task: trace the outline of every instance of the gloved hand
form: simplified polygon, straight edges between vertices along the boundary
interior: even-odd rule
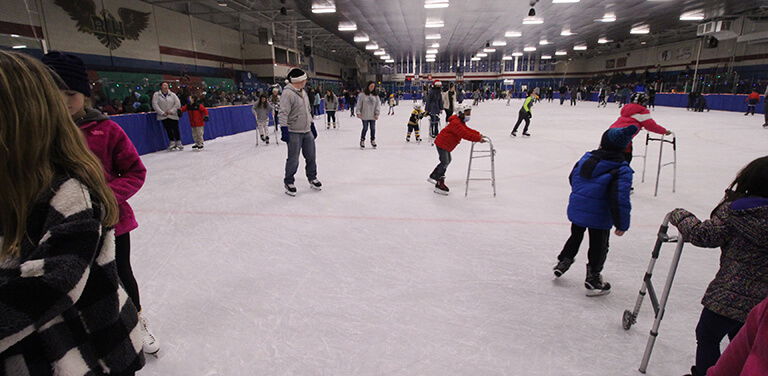
[[[686,210],[681,208],[677,208],[670,213],[670,224],[677,226],[681,221],[690,216],[693,216],[693,214]]]
[[[290,139],[290,135],[287,126],[282,126],[280,127],[281,135],[281,140],[286,143],[289,143]]]

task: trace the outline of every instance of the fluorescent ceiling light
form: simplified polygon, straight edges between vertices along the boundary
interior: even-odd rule
[[[425,58],[436,58],[436,55],[434,54],[427,54],[426,53]]]
[[[552,56],[550,55],[542,55],[541,58],[543,60],[547,60],[552,59]]]
[[[482,59],[479,57],[473,57],[469,60],[474,61],[479,61]]]
[[[379,48],[378,44],[374,43],[370,43],[365,46],[366,51],[367,50],[378,50]]]
[[[427,49],[426,52],[428,54],[437,54],[438,52],[438,50],[436,49]]]
[[[539,45],[547,45],[551,43],[549,42],[548,42],[545,38],[544,40],[540,40]]]
[[[523,51],[528,52],[536,51],[536,47],[530,46],[523,48]]]
[[[522,33],[517,31],[508,31],[506,32],[505,33],[505,37],[509,38],[516,37],[521,37],[522,35]]]
[[[695,11],[690,11],[682,13],[679,19],[683,21],[700,21],[704,19],[704,14],[703,10],[693,10]]]
[[[513,57],[511,56],[504,56],[503,55],[502,60],[513,60]]]
[[[394,63],[394,59],[388,59],[384,62],[389,63]]]
[[[432,43],[430,46],[430,48],[439,48],[440,46],[440,44],[438,43]]]
[[[481,52],[479,53],[477,53],[476,56],[479,57],[487,57],[488,55],[487,53]]]
[[[560,34],[562,36],[571,36],[575,34],[573,33],[572,33],[570,29],[563,29]]]
[[[368,42],[370,39],[367,35],[363,34],[358,34],[354,36],[354,41],[357,42]]]
[[[556,57],[557,56],[560,56],[567,55],[567,51],[561,50],[559,50],[555,52]]]
[[[426,39],[430,40],[434,40],[441,39],[441,35],[439,34],[427,34],[426,37]]]
[[[536,17],[535,16],[533,17],[529,16],[524,18],[522,23],[525,25],[539,24],[543,24],[544,22],[542,18]]]
[[[425,25],[426,28],[437,28],[444,27],[444,21],[443,21],[439,19],[427,19]]]
[[[434,58],[430,58],[425,60],[427,62],[435,62],[435,59]]]
[[[521,52],[514,52],[510,55],[514,56],[518,56],[517,57],[525,55]]]
[[[15,38],[19,38],[21,36],[17,34],[10,34],[11,37]]]
[[[392,59],[390,55],[383,55],[385,56],[380,56],[380,59],[385,60],[387,60]]]
[[[505,41],[493,41],[492,44],[494,46],[506,46],[507,44],[507,42]]]
[[[314,1],[312,5],[312,13],[320,14],[321,13],[335,13],[336,9],[335,4],[333,0],[326,0],[322,1]]]
[[[338,30],[341,31],[355,31],[357,30],[357,26],[356,23],[352,22],[347,22],[345,23],[339,23]]]
[[[449,5],[449,0],[425,0],[424,7],[424,8],[429,9],[443,8],[447,8]]]
[[[381,55],[386,55],[386,52],[383,50],[379,50],[374,52],[374,55],[380,56]]]
[[[604,37],[602,37],[598,39],[598,43],[601,44],[606,44],[612,42],[612,40],[610,40]]]
[[[636,25],[638,26],[633,26],[631,30],[630,29],[630,34],[649,34],[650,30],[648,25]]]
[[[587,50],[587,46],[585,45],[577,45],[573,47],[573,49],[578,51]]]
[[[610,13],[605,13],[603,17],[600,19],[598,19],[595,21],[608,23],[611,22],[615,22],[617,19],[614,13],[612,12],[608,12]]]
[[[11,48],[16,49],[23,49],[28,47],[25,45],[15,45]]]
[[[496,52],[496,49],[494,48],[485,48],[484,47],[483,52],[490,53]]]
[[[555,4],[562,3],[577,3],[581,0],[553,0],[552,2]]]

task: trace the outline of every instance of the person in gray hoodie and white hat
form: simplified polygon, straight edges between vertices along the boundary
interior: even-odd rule
[[[289,71],[286,85],[280,99],[279,116],[282,122],[281,126],[282,140],[288,144],[288,157],[286,161],[284,182],[286,195],[295,196],[297,191],[294,176],[297,171],[299,163],[299,154],[302,153],[305,159],[306,167],[306,175],[311,187],[318,191],[322,189],[322,184],[317,178],[315,138],[317,133],[313,123],[312,109],[312,101],[304,89],[307,82],[307,74],[299,68],[294,68]]]
[[[183,146],[181,142],[181,138],[178,124],[179,120],[178,110],[181,108],[180,100],[176,94],[169,90],[169,85],[166,81],[161,84],[161,90],[154,93],[152,101],[152,105],[157,114],[157,119],[162,122],[168,136],[170,143],[168,149],[169,151],[178,150],[183,150]]]

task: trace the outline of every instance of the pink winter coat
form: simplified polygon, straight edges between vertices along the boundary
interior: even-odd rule
[[[99,159],[103,165],[106,179],[116,198],[119,206],[119,221],[115,227],[115,235],[119,236],[129,232],[138,227],[133,211],[127,200],[140,190],[145,181],[146,169],[131,141],[118,124],[110,120],[104,115],[98,111],[89,109],[85,117],[76,121],[83,133],[90,149]]]
[[[620,117],[609,128],[623,128],[632,125],[636,125],[638,128],[638,132],[643,129],[656,133],[661,134],[667,133],[667,129],[656,123],[651,117],[650,112],[646,107],[636,103],[631,103],[621,107]],[[631,152],[632,148],[631,142],[625,151],[627,152]]]
[[[763,376],[768,375],[768,299],[765,299],[750,312],[744,325],[714,366],[709,368],[706,376]]]

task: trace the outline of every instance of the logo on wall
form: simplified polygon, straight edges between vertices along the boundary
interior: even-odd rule
[[[93,0],[55,0],[54,3],[62,8],[76,23],[79,32],[95,35],[103,45],[111,50],[119,48],[125,39],[138,40],[140,33],[147,28],[150,14],[125,8],[119,8],[117,12],[120,19],[114,17],[106,8],[98,12]]]

